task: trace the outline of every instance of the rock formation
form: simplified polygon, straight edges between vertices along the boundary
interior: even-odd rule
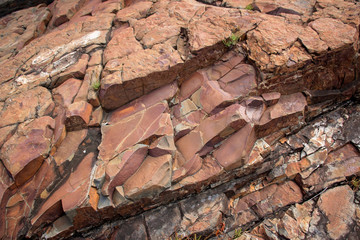
[[[360,235],[360,45],[360,2],[353,0],[222,0],[218,1],[208,0],[55,0],[49,5],[43,4],[10,13],[0,20],[0,239],[181,239],[186,238],[221,239],[358,239]]]

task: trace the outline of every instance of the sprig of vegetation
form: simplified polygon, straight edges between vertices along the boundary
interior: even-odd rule
[[[227,47],[229,48],[237,44],[240,38],[239,36],[233,33],[232,35],[231,33],[231,36],[225,40],[223,40],[223,44]]]
[[[100,85],[100,81],[97,81],[92,84],[92,88],[96,91],[99,89],[101,84]]]
[[[237,229],[236,228],[234,235],[232,239],[236,239],[240,237],[243,233],[241,228]]]
[[[252,4],[250,4],[246,6],[245,9],[248,10],[253,10],[254,8]]]
[[[359,190],[360,188],[360,177],[353,177],[350,183],[351,183],[352,187],[354,190],[355,191]]]

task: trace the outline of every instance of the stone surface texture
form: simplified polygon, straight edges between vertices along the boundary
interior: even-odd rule
[[[200,239],[303,239],[359,239],[360,230],[360,2],[353,0],[312,0],[302,1],[280,0],[128,0],[56,0],[43,3],[20,6],[22,1],[0,0],[0,6],[10,6],[7,12],[1,9],[0,28],[0,239]]]

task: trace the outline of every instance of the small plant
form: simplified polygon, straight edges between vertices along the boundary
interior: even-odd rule
[[[99,89],[101,84],[100,85],[100,81],[97,81],[92,84],[92,88],[96,91]]]
[[[251,5],[253,4],[250,4],[246,6],[245,9],[248,10],[252,10],[255,8]]]
[[[234,234],[233,239],[236,239],[240,237],[243,233],[241,228],[237,229],[236,229]]]
[[[228,39],[224,40],[223,41],[224,45],[229,48],[235,45],[237,45],[235,44],[239,41],[240,37],[233,33]]]
[[[353,177],[350,183],[351,183],[352,187],[354,191],[358,191],[360,188],[360,177]]]

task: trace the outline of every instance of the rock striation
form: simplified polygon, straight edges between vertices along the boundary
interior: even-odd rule
[[[357,239],[360,234],[360,35],[360,5],[358,1],[346,0],[291,1],[287,0],[230,0],[216,1],[176,0],[132,1],[110,0],[56,0],[48,5],[43,4],[14,12],[0,19],[0,239],[177,239],[202,237],[210,239]]]

